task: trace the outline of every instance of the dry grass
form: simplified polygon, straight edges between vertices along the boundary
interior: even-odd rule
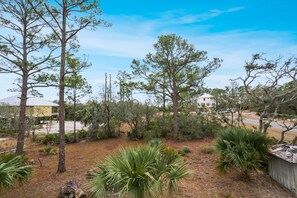
[[[13,149],[17,148],[16,147],[16,142],[17,142],[15,138],[7,138],[9,139],[0,141],[0,150],[1,152],[6,151]]]
[[[281,134],[280,135],[281,129],[272,128],[268,128],[267,134],[269,135],[267,136],[273,137],[277,140],[280,140]],[[285,141],[292,141],[295,137],[296,136],[297,136],[296,132],[286,132],[285,135]],[[246,127],[249,128],[257,128],[257,126],[255,125],[250,124],[246,124]]]

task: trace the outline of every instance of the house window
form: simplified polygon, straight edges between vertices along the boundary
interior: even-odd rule
[[[203,101],[205,101],[205,98],[203,98]]]

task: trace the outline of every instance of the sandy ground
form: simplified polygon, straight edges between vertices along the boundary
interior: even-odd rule
[[[58,133],[59,129],[59,123],[55,121],[51,123],[53,124],[43,124],[42,129],[39,129],[34,132],[40,134],[44,133],[47,133],[48,130],[50,134],[51,133]],[[73,132],[74,124],[74,122],[72,121],[65,121],[65,129],[66,133]],[[87,128],[81,122],[77,121],[76,124],[76,128],[77,130],[84,129],[86,130]]]
[[[225,174],[219,173],[216,167],[219,156],[214,152],[209,154],[201,151],[206,148],[214,147],[215,141],[214,139],[201,140],[178,142],[167,140],[166,145],[178,150],[184,146],[188,146],[192,152],[183,158],[191,171],[190,176],[178,184],[180,191],[175,195],[169,197],[174,198],[293,198],[293,196],[277,183],[270,178],[266,173],[260,172],[251,174],[251,181],[245,181],[241,180],[237,172],[228,172]],[[95,167],[100,161],[104,161],[106,157],[111,155],[126,147],[132,147],[144,144],[142,141],[128,141],[126,136],[119,137],[121,138],[98,141],[76,143],[76,144],[66,144],[66,165],[67,171],[60,175],[56,175],[58,160],[58,155],[54,155],[44,156],[38,151],[46,146],[40,145],[36,145],[28,142],[26,152],[28,157],[37,163],[34,164],[34,173],[23,186],[15,186],[14,188],[3,191],[0,197],[3,198],[40,198],[38,197],[55,198],[58,194],[60,189],[67,181],[76,180],[82,188],[87,182],[86,175],[87,171]],[[166,198],[170,196],[160,196],[155,198]]]

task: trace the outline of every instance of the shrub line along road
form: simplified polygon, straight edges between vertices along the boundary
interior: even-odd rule
[[[70,132],[73,131],[73,121],[65,121],[65,130],[66,132]],[[244,118],[244,123],[255,125],[259,126],[257,125],[259,124],[257,119]],[[59,129],[59,123],[55,122],[54,121],[51,127],[50,132],[51,133],[57,133]],[[76,126],[77,130],[86,129],[87,129],[80,121],[76,122]],[[285,129],[284,127],[280,126],[275,122],[273,121],[271,124],[272,128],[278,129],[281,130]],[[47,133],[46,126],[47,125],[43,125],[43,128],[41,129],[36,130],[35,133]],[[297,132],[297,131],[296,127],[295,129],[292,129],[291,132]]]

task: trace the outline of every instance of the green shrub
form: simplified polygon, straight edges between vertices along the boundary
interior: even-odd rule
[[[220,123],[217,118],[213,117],[209,117],[207,118],[200,115],[184,115],[179,117],[179,136],[178,138],[182,140],[197,139],[202,139],[208,137],[214,137],[222,127]]]
[[[178,153],[182,156],[184,156],[189,153],[191,152],[190,148],[186,146],[182,146],[184,147],[180,150],[179,151]]]
[[[72,133],[69,133],[65,134],[65,143],[74,143],[74,134]]]
[[[0,128],[0,137],[12,137],[10,136],[15,137],[17,136],[17,130],[13,129],[4,129]]]
[[[268,157],[268,149],[272,142],[272,140],[262,133],[252,130],[240,128],[228,128],[220,133],[218,137],[216,148],[220,156],[219,164],[218,166],[219,170],[224,171],[228,169],[232,169],[240,172],[244,177],[248,177],[250,171],[254,171],[260,169],[265,164]]]
[[[202,148],[201,147],[200,151],[205,154],[211,154],[215,152],[215,148],[211,146],[206,147]]]
[[[43,143],[43,144],[48,145],[60,144],[59,143],[59,134],[57,133],[51,133],[53,134],[48,134],[44,136]]]
[[[104,128],[102,129],[97,130],[99,131],[94,131],[92,130],[88,131],[88,136],[90,139],[97,140],[102,140],[110,138],[115,138],[119,136],[121,134],[117,131],[115,130],[111,130],[113,131],[107,132]]]
[[[172,164],[170,163],[180,158],[180,156],[178,152],[171,147],[169,146],[165,146],[161,148],[161,152],[163,159],[167,164]]]
[[[144,137],[145,139],[164,138],[170,137],[172,134],[173,128],[172,124],[173,116],[167,116],[169,115],[165,116],[164,121],[162,117],[156,117],[151,121],[150,126],[150,130],[149,130],[144,133]]]
[[[121,197],[133,197],[137,198],[150,197],[155,197],[167,189],[170,194],[176,190],[176,183],[181,179],[185,177],[189,174],[184,161],[177,155],[173,160],[171,156],[173,154],[171,149],[162,150],[158,147],[143,146],[145,147],[124,149],[117,155],[109,157],[106,161],[98,165],[100,171],[92,174],[91,179],[87,186],[87,189],[91,196],[97,197],[106,196],[109,194],[117,193]]]
[[[149,143],[150,146],[153,147],[163,148],[164,146],[164,144],[162,140],[160,139],[155,138],[155,139],[150,140]]]
[[[16,182],[19,182],[21,185],[30,174],[31,176],[32,171],[32,167],[26,164],[26,159],[22,156],[18,156],[9,154],[7,155],[1,155],[0,160],[0,191],[1,191],[5,188],[11,187],[15,185]]]
[[[132,140],[139,140],[144,138],[144,134],[145,128],[143,127],[136,127],[138,128],[133,128],[132,130],[127,133],[129,134],[127,134],[129,139]]]
[[[51,133],[53,134],[48,134],[44,136],[35,136],[34,139],[35,142],[44,144],[45,145],[54,145],[59,144],[60,140],[59,134],[57,133]],[[72,133],[68,133],[66,134],[65,135],[65,143],[73,143],[74,141],[74,134]]]
[[[82,130],[78,130],[77,133],[77,137],[82,140],[85,139],[89,138],[88,137],[88,132],[86,130],[80,129]]]
[[[56,148],[51,146],[48,146],[39,152],[43,153],[41,154],[48,155],[56,155],[57,153],[57,149]]]
[[[4,161],[5,162],[9,161],[18,156],[18,155],[14,153],[11,153],[7,154],[1,154],[0,157],[0,161]],[[25,157],[24,160],[26,161]]]

